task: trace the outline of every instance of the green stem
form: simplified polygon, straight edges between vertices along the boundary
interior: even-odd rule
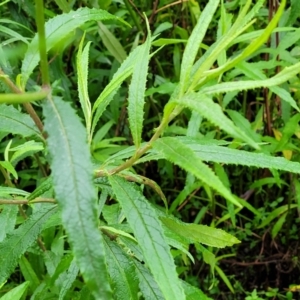
[[[28,101],[32,101],[39,100],[46,97],[49,93],[51,88],[47,87],[42,88],[42,91],[34,93],[28,93],[30,94],[25,93],[16,86],[10,79],[2,70],[0,67],[0,79],[9,87],[11,91],[17,94],[17,95],[4,94],[0,94],[0,102],[1,104],[1,99],[6,99],[5,103],[11,103],[13,96],[17,99],[21,100],[23,101],[15,102],[13,103],[23,103],[24,108],[25,108],[28,113],[35,123],[38,128],[45,138],[46,138],[46,136],[43,132],[43,125],[39,117],[30,103],[24,103],[24,102]]]
[[[36,23],[38,32],[39,42],[40,62],[41,71],[42,75],[42,82],[44,86],[49,86],[50,84],[48,65],[47,53],[46,40],[44,22],[45,24],[44,15],[44,5],[43,0],[36,0]]]
[[[55,204],[57,203],[55,199],[49,198],[39,198],[39,197],[33,200],[16,200],[0,199],[0,204],[20,205],[28,204],[39,203],[51,203]]]

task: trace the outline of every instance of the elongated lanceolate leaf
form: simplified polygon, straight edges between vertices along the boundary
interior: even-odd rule
[[[266,154],[249,152],[242,150],[233,149],[225,147],[214,145],[206,145],[200,144],[196,139],[181,137],[179,140],[193,150],[199,159],[206,161],[228,164],[242,165],[252,167],[275,169],[281,170],[294,173],[300,173],[300,163],[296,162],[293,162],[281,157],[273,157]],[[174,138],[162,138],[162,140],[167,139],[166,142],[170,143],[170,139]]]
[[[119,41],[109,30],[102,22],[98,22],[99,32],[99,34],[103,43],[113,57],[120,63],[121,63],[125,60],[127,56],[126,52],[122,46]]]
[[[61,208],[63,224],[67,232],[69,241],[73,247],[73,252],[79,267],[87,284],[97,299],[110,299],[111,293],[105,262],[105,256],[102,236],[98,230],[96,201],[97,195],[92,179],[93,175],[93,169],[88,146],[86,133],[84,128],[75,112],[68,103],[63,102],[60,98],[55,97],[46,102],[43,107],[43,111],[45,116],[45,128],[48,134],[48,146],[50,154],[52,158],[51,163],[52,177],[56,198]]]
[[[148,27],[148,35],[146,40],[144,44],[142,45],[137,57],[136,58],[136,62],[134,67],[133,72],[131,83],[129,87],[128,98],[128,109],[129,123],[134,143],[137,148],[139,148],[141,142],[142,128],[143,127],[144,103],[145,92],[147,76],[148,72],[149,54],[151,44],[151,40],[150,31]],[[149,27],[148,22],[147,25]]]
[[[185,238],[187,238],[194,243],[198,242],[205,245],[219,248],[223,248],[227,246],[231,246],[235,244],[240,242],[238,239],[222,230],[203,225],[195,224],[187,224],[180,221],[161,217],[160,219],[164,225],[168,227],[171,230]]]
[[[267,79],[265,73],[264,75],[263,70],[258,68],[253,64],[245,62],[241,62],[237,67],[239,69],[249,78],[256,81],[253,83],[265,82],[267,81],[268,83],[267,87],[274,93],[278,95],[281,99],[289,103],[293,107],[299,111],[299,109],[295,101],[289,92],[278,86],[280,84],[278,80],[282,81],[281,84],[300,73],[300,63],[286,68],[279,73],[275,76],[269,79]]]
[[[15,230],[10,234],[10,236],[0,243],[0,284],[4,282],[11,274],[14,270],[17,264],[19,259],[25,252],[36,240],[42,229],[43,225],[56,210],[54,206],[45,205],[37,211],[21,225]]]
[[[19,134],[25,137],[32,136],[40,135],[40,133],[33,121],[29,116],[29,115],[24,114],[19,111],[12,106],[4,105],[6,104],[1,104],[0,107],[0,132],[6,132],[14,134]]]
[[[84,35],[79,46],[77,57],[77,62],[78,84],[78,88],[79,98],[84,115],[85,118],[86,128],[88,136],[88,140],[90,143],[91,136],[90,138],[91,120],[91,106],[88,93],[88,66],[89,50],[91,42],[88,42],[84,49],[83,48],[83,43],[85,35]]]
[[[25,282],[18,286],[14,288],[7,293],[3,296],[2,295],[1,300],[13,300],[11,299],[17,300],[21,299],[24,293],[27,289],[29,287],[30,283],[29,281],[25,281]]]
[[[173,259],[170,253],[170,249],[166,242],[160,222],[155,212],[136,185],[128,182],[124,179],[118,176],[110,176],[109,179],[117,199],[121,205],[128,222],[132,228],[135,236],[142,250],[145,261],[149,267],[166,300],[170,300],[185,299],[183,291],[178,279]]]
[[[2,210],[0,214],[0,229],[1,227],[0,234],[0,243],[4,240],[5,236],[13,231],[16,221],[17,217],[18,209],[17,205],[5,205]]]
[[[272,32],[276,27],[283,12],[286,4],[286,0],[282,0],[278,9],[276,13],[273,17],[271,21],[265,29],[261,35],[254,40],[238,55],[232,59],[228,60],[225,64],[216,69],[205,72],[204,75],[208,77],[208,81],[211,78],[215,78],[226,71],[229,70],[242,61],[247,57],[253,53],[267,41]]]
[[[251,25],[251,20],[257,12],[262,5],[265,0],[260,0],[256,2],[251,11],[247,14],[248,9],[251,6],[252,0],[247,0],[241,11],[240,11],[236,20],[232,27],[213,44],[208,50],[195,64],[192,69],[192,80],[194,85],[201,79],[199,78],[204,77],[204,72],[210,69],[213,64],[218,58],[223,50],[223,52],[227,49],[229,44],[233,41],[244,31]]]
[[[204,182],[205,183],[213,188],[220,193],[220,194],[233,203],[238,206],[241,206],[231,193],[223,184],[220,180],[207,165],[202,162],[193,150],[175,138],[169,138],[159,139],[153,143],[154,149],[161,153],[168,160],[174,163]]]
[[[111,241],[107,238],[105,238],[105,249],[107,257],[108,269],[110,276],[112,280],[112,284],[114,291],[114,296],[116,300],[124,299],[125,300],[129,299],[136,300],[138,299],[138,280],[132,260],[126,255],[120,246],[116,243]]]
[[[189,300],[213,300],[213,299],[205,295],[202,291],[195,287],[191,285],[185,281],[182,280],[181,283],[184,289],[186,295],[186,299]]]
[[[163,300],[165,299],[162,294],[161,291],[158,286],[152,275],[146,267],[136,260],[133,260],[134,263],[136,268],[136,272],[138,276],[139,280],[139,286],[142,293],[144,297],[144,299],[159,300]]]
[[[57,16],[49,20],[45,25],[46,36],[47,44],[47,52],[51,49],[71,32],[78,27],[89,21],[97,21],[113,19],[118,20],[122,20],[114,16],[103,10],[97,9],[92,9],[86,7],[80,8],[78,10],[63,14]],[[34,68],[38,65],[40,59],[39,54],[38,35],[36,34],[29,45],[23,61],[22,68],[22,72],[24,83],[25,85]]]
[[[216,94],[230,92],[235,91],[239,91],[264,87],[269,87],[275,93],[279,95],[282,99],[286,101],[294,108],[299,111],[300,111],[296,103],[287,91],[281,89],[277,86],[283,83],[296,76],[300,71],[300,63],[284,68],[281,72],[274,76],[268,79],[263,79],[259,80],[260,74],[259,70],[252,74],[251,77],[258,80],[249,80],[233,82],[226,83],[222,83],[205,88],[201,89],[201,93],[208,94]],[[246,64],[242,64],[240,69],[247,71]],[[250,75],[248,72],[247,75]]]
[[[76,263],[76,261],[77,260],[73,259],[69,267],[67,272],[64,275],[61,290],[60,288],[59,299],[57,300],[61,300],[65,299],[65,296],[72,286],[73,282],[75,281],[79,271],[79,269]]]
[[[121,85],[132,73],[134,67],[136,63],[136,58],[143,49],[143,44],[134,49],[129,55],[123,62],[109,83],[100,94],[95,103],[92,110],[93,114],[94,114],[92,124],[92,135],[99,120],[102,114],[119,89]]]
[[[208,27],[219,4],[219,0],[210,0],[202,12],[198,21],[191,35],[188,40],[183,56],[181,66],[180,83],[181,89],[180,87],[182,93],[185,92],[186,87],[188,82],[190,78],[190,73],[198,51],[204,37],[206,33]]]
[[[221,108],[218,104],[214,103],[212,99],[208,96],[204,94],[191,92],[179,99],[175,99],[172,101],[190,109],[196,111],[215,125],[219,126],[223,130],[228,133],[232,136],[243,141],[244,141],[250,145],[255,148],[259,148],[256,142],[249,137],[241,130],[237,127],[234,124],[223,112]]]

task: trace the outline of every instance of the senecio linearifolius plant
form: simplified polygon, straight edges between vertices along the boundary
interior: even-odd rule
[[[88,90],[89,51],[91,42],[85,43],[85,34],[81,40],[76,59],[79,97],[84,123],[69,102],[53,93],[52,79],[49,75],[47,53],[71,32],[87,23],[110,20],[127,23],[101,9],[82,8],[53,17],[45,23],[43,1],[36,0],[36,23],[38,31],[28,44],[17,81],[13,82],[2,67],[1,79],[12,92],[0,94],[0,137],[8,139],[4,159],[0,164],[6,186],[1,186],[0,239],[0,283],[3,287],[18,266],[25,281],[4,295],[5,299],[20,299],[26,292],[34,299],[73,297],[71,293],[76,285],[81,288],[75,299],[140,299],[142,294],[143,299],[208,299],[201,290],[178,278],[171,248],[178,249],[193,262],[193,257],[188,250],[189,244],[196,244],[206,256],[213,270],[215,264],[214,255],[205,246],[221,248],[239,243],[238,239],[222,230],[203,225],[184,223],[172,214],[162,190],[156,182],[137,173],[133,166],[154,160],[165,159],[186,171],[191,180],[186,182],[186,186],[195,182],[212,189],[238,210],[245,208],[259,214],[252,205],[234,195],[206,163],[210,162],[276,169],[300,174],[300,164],[280,157],[273,157],[260,151],[262,144],[248,128],[244,129],[234,124],[222,107],[213,100],[215,95],[263,87],[267,87],[297,112],[299,108],[289,93],[279,86],[298,75],[300,69],[300,63],[288,65],[273,77],[267,78],[261,69],[253,69],[247,59],[263,46],[277,25],[287,2],[282,0],[277,12],[265,29],[251,32],[251,38],[246,32],[254,22],[254,18],[265,1],[246,1],[235,21],[229,20],[215,41],[202,56],[198,57],[199,48],[215,13],[218,8],[222,11],[220,25],[226,16],[223,1],[209,0],[186,44],[181,63],[180,79],[162,112],[162,120],[148,141],[142,140],[146,83],[150,58],[156,54],[151,48],[158,40],[158,36],[152,36],[148,25],[146,42],[135,47],[118,68],[113,77],[94,102],[90,102]],[[92,160],[90,148],[99,129],[98,122],[125,80],[129,82],[128,93],[128,120],[134,145],[126,147],[102,161]],[[162,136],[170,123],[186,108],[193,111],[187,128],[199,130],[200,118],[205,118],[228,134],[230,140],[201,139],[195,134],[179,136]],[[31,193],[16,187],[13,179],[19,178],[15,167],[17,162],[31,155],[37,159],[39,179],[35,190]],[[148,185],[163,201],[165,208],[161,209],[149,202],[143,194],[142,185]],[[42,281],[35,272],[26,254],[37,255],[48,272]],[[34,91],[28,89],[32,73],[40,62],[42,86]],[[248,80],[222,82],[222,74],[237,68]],[[227,57],[227,49],[239,41],[246,41],[246,46],[233,57]],[[44,117],[42,122],[32,102],[40,103]],[[117,202],[112,206],[114,214],[109,214],[108,196]],[[22,146],[11,148],[12,140],[22,142]],[[60,234],[49,244],[45,243],[58,232]],[[246,146],[256,150],[251,152],[241,149]],[[69,248],[64,250],[63,239]],[[77,283],[81,275],[84,283]],[[234,143],[240,147],[230,147]],[[14,155],[8,155],[13,150]]]

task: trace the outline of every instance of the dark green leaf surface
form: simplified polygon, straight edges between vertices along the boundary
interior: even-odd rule
[[[0,132],[5,132],[14,134],[18,134],[25,137],[32,136],[40,135],[40,133],[30,116],[22,113],[16,109],[12,106],[4,105],[6,104],[1,104],[0,107]]]
[[[36,240],[42,229],[43,225],[47,220],[56,210],[53,206],[44,205],[42,208],[32,213],[34,214],[8,236],[0,245],[0,283],[4,282],[10,275],[14,270],[17,264],[19,259],[25,252]]]
[[[46,36],[47,44],[47,52],[51,49],[71,32],[78,27],[89,21],[96,21],[107,20],[111,19],[120,20],[120,19],[114,16],[103,10],[97,9],[92,9],[85,7],[83,8],[79,8],[78,10],[63,14],[57,16],[49,20],[45,25]],[[39,54],[38,37],[37,33],[29,45],[23,61],[22,68],[22,74],[26,83],[34,68],[38,65],[40,58]]]
[[[127,182],[125,179],[117,176],[110,176],[109,179],[117,199],[121,205],[128,222],[132,228],[136,238],[141,248],[144,255],[144,258],[149,267],[166,300],[185,299],[183,291],[178,279],[173,259],[170,253],[170,249],[164,236],[162,227],[155,212],[135,184]]]
[[[45,128],[49,136],[48,141],[49,152],[52,158],[51,165],[53,182],[57,200],[62,211],[62,218],[63,224],[67,232],[69,240],[73,247],[73,251],[80,269],[87,284],[98,299],[110,299],[111,293],[105,264],[104,251],[102,236],[98,230],[96,201],[97,195],[92,179],[93,175],[93,167],[91,162],[89,149],[86,141],[87,137],[86,132],[75,112],[68,103],[63,102],[60,98],[55,98],[44,103]]]
[[[125,300],[129,299],[136,300],[138,299],[138,279],[135,273],[135,269],[132,260],[124,252],[117,243],[111,241],[107,238],[105,238],[105,249],[107,257],[108,270],[112,281],[112,285],[115,299],[120,300]]]

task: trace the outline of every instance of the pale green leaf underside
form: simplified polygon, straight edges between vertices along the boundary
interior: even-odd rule
[[[103,239],[98,229],[96,201],[97,197],[95,188],[92,181],[93,171],[89,149],[86,141],[87,137],[85,130],[74,110],[69,103],[64,102],[59,98],[56,97],[46,102],[43,107],[43,111],[45,116],[45,129],[48,134],[48,146],[51,157],[52,178],[57,201],[61,207],[63,224],[67,232],[69,240],[73,247],[73,251],[80,269],[87,284],[96,297],[100,299],[109,299],[111,294],[105,262]]]
[[[208,96],[204,94],[200,93],[191,92],[179,99],[175,99],[171,101],[195,111],[196,111],[215,125],[219,126],[223,130],[232,136],[243,141],[244,141],[253,147],[258,149],[258,145],[240,129],[234,125],[234,124],[223,112],[221,108],[218,104],[214,103],[212,99]]]
[[[92,9],[86,7],[80,8],[78,10],[63,14],[57,16],[49,20],[45,25],[46,36],[47,44],[47,52],[51,49],[59,42],[71,32],[78,27],[89,21],[96,21],[107,20],[111,19],[120,20],[120,19],[114,16],[103,10],[97,9]],[[29,45],[24,58],[21,71],[23,76],[24,83],[26,83],[29,77],[34,69],[38,64],[40,59],[39,52],[38,39],[38,35],[36,34]]]
[[[179,299],[185,299],[183,291],[179,283],[173,259],[170,253],[170,249],[163,234],[163,230],[155,212],[136,185],[128,182],[124,179],[118,176],[110,176],[109,179],[117,199],[121,205],[124,213],[142,250],[145,261],[149,267],[166,300]]]
[[[159,139],[153,143],[153,148],[160,153],[168,160],[176,164],[202,181],[220,193],[224,197],[236,205],[241,206],[237,200],[208,166],[199,159],[194,150],[189,147],[176,138],[162,138],[164,139]]]
[[[43,208],[33,213],[34,214],[15,230],[11,234],[10,236],[3,241],[0,245],[0,284],[4,282],[11,274],[14,270],[17,264],[19,259],[25,252],[36,240],[42,229],[43,225],[56,210],[53,206],[44,205]]]
[[[161,217],[161,220],[163,224],[176,233],[190,240],[194,243],[200,243],[205,245],[219,248],[223,248],[227,246],[231,246],[235,244],[240,242],[238,239],[222,230],[203,225],[195,224],[188,224],[178,221],[173,220],[169,218],[165,218]]]

